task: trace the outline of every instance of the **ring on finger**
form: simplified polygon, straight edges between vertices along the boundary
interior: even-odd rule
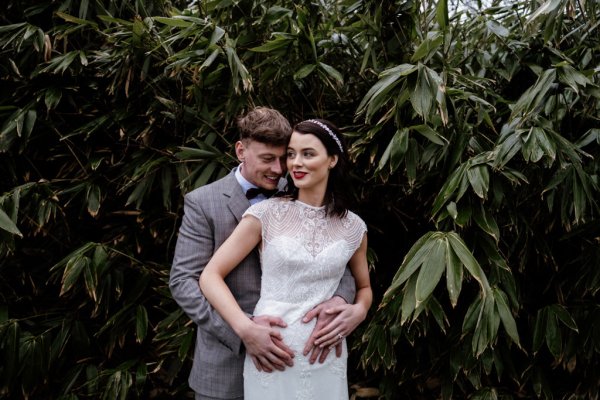
[[[337,339],[341,341],[342,340],[344,339],[344,335],[343,335],[340,333],[337,334]]]

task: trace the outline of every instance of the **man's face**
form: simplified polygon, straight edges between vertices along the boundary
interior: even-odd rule
[[[275,146],[255,141],[248,140],[236,142],[235,147],[237,157],[243,163],[241,171],[242,176],[247,180],[257,186],[269,190],[276,189],[280,178],[286,173],[286,146]]]

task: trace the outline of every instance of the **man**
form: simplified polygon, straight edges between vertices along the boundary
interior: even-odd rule
[[[199,289],[199,276],[215,251],[229,236],[250,204],[263,200],[284,184],[286,147],[292,130],[288,121],[278,111],[259,106],[237,120],[240,139],[235,145],[235,153],[241,164],[224,178],[188,193],[185,197],[183,222],[180,229],[170,276],[170,288],[174,298],[198,327],[193,366],[189,379],[190,386],[196,393],[196,400],[227,399],[243,399],[243,377],[244,347],[240,339],[206,300]],[[258,301],[260,289],[260,268],[258,251],[256,250],[226,277],[226,282],[243,310],[250,315]],[[249,354],[260,368],[270,372],[293,365],[293,352],[277,337],[257,337],[255,339],[259,349],[255,354]],[[317,323],[313,333],[334,319],[337,315],[327,314],[326,310],[337,304],[353,301],[355,292],[354,281],[347,270],[334,297],[318,306],[306,315],[304,323],[317,316]],[[310,359],[312,363],[318,358],[321,363],[328,356],[329,349],[321,349],[312,345],[314,337],[310,336],[303,354],[311,353]],[[254,321],[263,325],[278,326],[285,330],[285,322],[276,316],[253,316]],[[340,355],[341,346],[337,346],[336,351]]]

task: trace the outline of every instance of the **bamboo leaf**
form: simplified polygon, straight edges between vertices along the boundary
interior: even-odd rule
[[[206,159],[210,159],[214,158],[218,156],[215,152],[208,150],[201,149],[188,147],[179,147],[180,151],[176,152],[175,157],[181,160],[191,160]]]
[[[400,65],[382,72],[380,76],[380,80],[374,84],[363,98],[357,108],[357,115],[367,111],[367,119],[384,104],[390,99],[386,96],[399,82],[400,78],[411,74],[418,69],[418,66],[410,64],[402,64]]]
[[[448,324],[448,318],[444,312],[443,308],[436,298],[432,296],[427,302],[428,313],[429,311],[433,315],[436,322],[438,326],[443,333],[446,333],[446,328]]]
[[[86,290],[89,296],[94,302],[94,303],[98,303],[98,293],[97,295],[98,279],[97,269],[93,263],[88,263],[84,268],[84,279]]]
[[[275,39],[265,43],[260,46],[249,49],[254,52],[259,52],[267,53],[286,48],[294,42],[294,38],[289,36],[281,35],[276,35]]]
[[[411,126],[410,129],[413,129],[426,138],[432,142],[438,145],[443,146],[448,144],[448,140],[442,136],[430,127],[427,125],[417,125],[415,126]]]
[[[505,38],[509,36],[509,30],[497,22],[493,20],[489,20],[487,21],[486,22],[486,27],[488,30],[490,32],[501,38]]]
[[[193,185],[193,188],[197,188],[203,186],[208,183],[210,179],[213,175],[218,165],[217,163],[213,162],[211,162],[203,168],[202,172],[195,181]]]
[[[573,204],[574,218],[576,222],[582,221],[584,214],[585,216],[586,204],[586,197],[583,189],[580,184],[578,179],[575,177],[572,181]]]
[[[209,46],[211,46],[215,45],[218,41],[222,39],[225,34],[225,30],[219,27],[220,26],[215,26],[215,28],[212,34],[209,42]]]
[[[22,136],[24,140],[26,140],[30,137],[31,133],[33,130],[35,123],[37,119],[37,112],[33,109],[29,109],[25,114],[23,128]]]
[[[367,111],[367,120],[372,113],[378,109],[390,99],[386,95],[397,85],[401,75],[390,75],[388,74],[375,83],[363,98],[357,108],[357,113],[361,114]]]
[[[549,311],[546,323],[546,344],[548,348],[552,354],[556,359],[560,359],[562,351],[562,337],[558,323],[556,315]]]
[[[416,300],[416,287],[418,276],[417,274],[413,274],[407,282],[403,290],[403,293],[401,307],[401,317],[400,324],[403,325],[411,316],[415,310],[417,305]]]
[[[600,129],[598,128],[591,128],[575,143],[575,147],[582,148],[594,142],[600,144]]]
[[[556,146],[549,138],[545,133],[544,129],[535,127],[537,128],[533,128],[533,133],[536,138],[536,140],[540,147],[547,156],[553,161],[555,160],[556,156]]]
[[[429,79],[429,75],[427,74],[426,67],[419,63],[418,68],[418,73],[414,88],[411,92],[410,99],[412,105],[416,113],[424,119],[428,120],[430,111],[433,105],[434,95],[437,91],[433,86]]]
[[[296,71],[293,76],[294,80],[300,80],[308,76],[315,70],[316,66],[315,64],[306,64]]]
[[[3,379],[9,379],[15,375],[19,371],[20,349],[21,331],[20,326],[17,321],[12,321],[4,328],[3,337],[1,342],[5,359],[2,361],[6,368],[3,368],[4,374],[6,374]]]
[[[5,210],[0,209],[0,228],[6,231],[19,236],[23,238],[23,234],[20,231],[17,226],[12,220],[4,211]]]
[[[486,209],[483,204],[480,204],[480,207],[475,209],[475,212],[473,216],[475,221],[480,228],[494,238],[497,243],[500,239],[500,231],[498,226],[494,218]]]
[[[146,337],[149,322],[148,321],[148,316],[146,308],[139,304],[136,308],[136,339],[137,343],[142,343]]]
[[[220,48],[215,48],[212,52],[200,66],[199,69],[202,70],[207,68],[210,67],[215,60],[221,52]]]
[[[480,198],[484,199],[487,195],[489,187],[489,173],[486,165],[476,165],[467,169],[467,176],[473,190]]]
[[[575,93],[579,94],[579,87],[585,88],[589,84],[592,82],[583,74],[576,70],[570,65],[562,65],[558,70],[558,77],[561,82],[572,88]]]
[[[460,237],[455,232],[451,232],[446,235],[452,248],[452,249],[456,254],[473,278],[477,280],[481,287],[485,296],[491,290],[486,276],[477,261]]]
[[[548,312],[546,308],[538,310],[535,322],[533,333],[532,349],[534,354],[538,352],[541,347],[547,331],[547,326]]]
[[[436,215],[447,201],[453,196],[455,192],[459,187],[461,183],[466,177],[465,177],[467,165],[462,163],[450,176],[446,181],[440,190],[434,201],[433,206],[432,214]],[[455,201],[459,201],[456,198]]]
[[[437,5],[436,8],[436,19],[441,30],[445,30],[447,28],[448,22],[448,0],[440,0]]]
[[[60,89],[56,88],[49,88],[45,93],[45,104],[48,110],[49,111],[53,109],[59,104],[62,97],[62,92]]]
[[[381,158],[378,165],[377,171],[383,170],[389,159],[392,173],[396,171],[405,155],[408,147],[408,128],[404,128],[397,131],[388,145]]]
[[[567,327],[575,332],[579,332],[577,325],[575,321],[565,307],[561,305],[557,304],[552,304],[549,308],[556,317]]]
[[[91,216],[94,217],[98,214],[101,204],[101,191],[99,186],[93,184],[88,186],[86,195],[87,203],[87,209]]]
[[[446,279],[447,289],[450,299],[452,307],[456,307],[462,287],[463,275],[463,266],[458,257],[454,252],[448,241],[444,240],[446,260]]]
[[[429,253],[425,259],[419,272],[417,281],[415,294],[417,308],[422,302],[426,301],[438,284],[445,269],[446,251],[446,240],[441,238],[436,240]]]
[[[428,58],[432,54],[437,51],[440,46],[443,42],[443,34],[440,32],[428,32],[427,36],[419,45],[411,58],[411,62],[415,62],[420,61]],[[439,3],[445,3],[445,0],[444,0]]]
[[[506,137],[495,149],[496,155],[493,165],[496,168],[501,168],[505,166],[514,156],[522,147],[522,143],[520,138],[520,134],[515,132]]]
[[[392,296],[395,290],[411,276],[421,265],[436,241],[431,239],[435,234],[435,232],[428,232],[419,239],[411,248],[405,257],[402,264],[399,268],[394,277],[390,286],[386,291],[384,295],[384,302]]]
[[[545,100],[546,94],[550,89],[556,78],[556,69],[548,69],[541,74],[535,84],[526,90],[513,107],[512,114],[512,118],[514,118],[518,115],[523,114],[528,114],[536,109],[541,102]]]
[[[75,285],[79,277],[90,260],[84,256],[79,256],[69,260],[64,270],[61,285],[61,290],[59,295],[62,297],[64,295]]]
[[[79,25],[87,25],[95,29],[99,28],[98,27],[97,23],[94,22],[89,20],[75,17],[65,13],[59,11],[55,13],[55,15],[65,20],[65,21],[73,23]]]
[[[169,26],[185,28],[191,27],[195,24],[193,22],[185,19],[178,16],[175,16],[170,18],[164,17],[153,17],[153,20]]]
[[[507,302],[506,295],[499,289],[495,287],[494,292],[495,305],[505,330],[514,343],[516,343],[520,348],[520,342],[516,324],[515,320],[511,312]]]
[[[344,80],[342,75],[338,70],[331,66],[327,64],[320,62],[319,61],[318,66],[325,71],[327,75],[328,75],[332,78],[340,85],[344,84]]]
[[[548,0],[538,8],[529,18],[526,24],[530,24],[542,15],[548,14],[553,11],[561,4],[561,0]]]
[[[466,334],[473,331],[478,323],[481,309],[482,301],[482,297],[477,297],[470,305],[465,314],[462,327],[462,333]]]

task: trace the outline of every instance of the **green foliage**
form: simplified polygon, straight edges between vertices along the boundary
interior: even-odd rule
[[[252,105],[273,105],[294,121],[316,116],[330,119],[343,128],[350,144],[357,211],[368,222],[377,307],[353,338],[349,379],[378,387],[383,397],[481,399],[541,398],[573,399],[598,397],[600,337],[600,254],[598,212],[600,139],[599,8],[595,1],[498,2],[485,9],[459,8],[446,1],[231,2],[211,0],[191,3],[155,0],[62,1],[10,1],[0,16],[0,82],[5,94],[0,100],[0,353],[0,395],[36,398],[135,398],[184,396],[195,329],[172,300],[166,283],[182,209],[182,194],[221,177],[236,163],[230,149],[236,138],[234,118]]]

